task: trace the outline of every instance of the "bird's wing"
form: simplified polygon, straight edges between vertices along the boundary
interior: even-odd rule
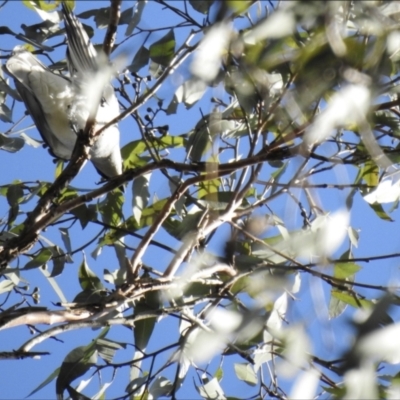
[[[69,11],[66,5],[62,2],[62,8],[68,43],[67,57],[71,78],[80,90],[80,95],[73,108],[76,119],[80,121],[79,125],[82,130],[85,124],[81,121],[89,116],[88,108],[93,104],[97,107],[95,131],[99,129],[119,115],[119,105],[113,88],[109,81],[111,77],[107,59],[98,55],[81,23],[74,14]],[[116,124],[102,133],[93,146],[90,153],[92,162],[99,173],[104,177],[109,178],[122,173],[122,161],[119,144],[119,131]],[[94,102],[92,94],[97,90],[100,96]],[[80,111],[86,107],[85,112]]]
[[[67,57],[69,69],[71,76],[77,76],[81,78],[80,74],[94,72],[98,70],[97,53],[88,36],[83,26],[73,13],[69,11],[65,3],[62,3],[62,8],[68,42]]]
[[[49,152],[54,156],[66,160],[70,158],[72,149],[61,142],[53,132],[49,125],[47,117],[42,104],[38,98],[38,93],[35,93],[32,84],[32,70],[35,69],[40,72],[45,76],[57,79],[65,79],[60,76],[56,75],[42,64],[37,58],[27,51],[18,49],[12,57],[6,62],[6,69],[10,75],[14,78],[16,88],[21,97],[39,132],[42,138],[49,148]]]
[[[26,89],[27,88],[16,79],[15,84],[16,88],[22,99],[43,140],[46,144],[51,155],[57,158],[60,158],[65,160],[69,160],[71,156],[71,149],[67,148],[52,132],[49,126],[45,115],[40,104],[31,91]]]

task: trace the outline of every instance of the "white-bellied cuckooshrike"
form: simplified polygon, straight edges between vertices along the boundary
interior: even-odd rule
[[[84,131],[88,117],[95,118],[94,132],[95,132],[119,115],[119,105],[113,88],[110,82],[112,71],[104,54],[98,54],[80,22],[67,8],[63,3],[63,13],[68,43],[67,58],[70,77],[54,73],[43,64],[33,55],[20,47],[16,48],[6,64],[7,70],[14,79],[16,88],[27,108],[38,130],[53,156],[66,160],[70,160],[76,140],[78,131]],[[122,173],[122,161],[119,143],[119,130],[116,123],[103,131],[93,145],[90,151],[90,158],[98,172],[108,179]]]

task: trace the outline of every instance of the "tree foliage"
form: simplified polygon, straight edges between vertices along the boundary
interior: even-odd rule
[[[363,248],[363,234],[352,221],[360,219],[389,239],[400,195],[399,160],[400,133],[398,96],[400,35],[398,29],[400,10],[399,2],[371,1],[321,1],[303,2],[159,0],[121,4],[116,0],[100,9],[81,10],[78,1],[75,11],[96,43],[103,27],[103,50],[119,65],[126,61],[113,83],[121,106],[120,122],[124,174],[95,186],[95,180],[82,189],[73,186],[85,161],[84,143],[79,139],[69,165],[56,164],[54,181],[24,181],[3,170],[0,245],[1,334],[17,331],[21,347],[11,348],[2,340],[1,359],[40,358],[39,363],[51,354],[50,339],[60,341],[65,332],[71,332],[76,345],[63,351],[45,380],[32,389],[31,395],[53,382],[57,396],[115,397],[291,398],[359,398],[398,397],[399,325],[395,314],[399,301],[397,283],[390,280],[387,263],[400,255],[380,248],[379,244]],[[23,1],[26,14],[38,12],[44,22],[24,27],[24,34],[0,26],[3,43],[10,34],[62,74],[66,69],[62,24],[58,17],[59,2]],[[4,133],[0,134],[0,149],[21,161],[28,145],[38,147],[37,136],[21,131],[16,121],[24,114],[13,86],[2,74],[0,116]],[[78,339],[89,327],[91,337],[83,344]],[[36,148],[33,157],[43,157],[44,149]],[[380,274],[368,268],[379,263]],[[74,275],[74,292],[71,288],[71,270]],[[242,395],[229,388],[241,387]]]

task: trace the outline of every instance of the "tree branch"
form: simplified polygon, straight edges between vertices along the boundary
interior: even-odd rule
[[[121,6],[122,0],[111,0],[110,13],[110,18],[106,34],[104,39],[103,48],[104,53],[109,56],[111,52],[115,42],[116,34],[119,21],[121,13]]]

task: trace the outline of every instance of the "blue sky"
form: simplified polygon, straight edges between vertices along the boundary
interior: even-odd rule
[[[293,323],[302,325],[310,336],[314,353],[329,359],[336,357],[350,344],[352,328],[350,322],[353,310],[349,308],[345,313],[345,318],[329,322],[324,304],[329,301],[329,288],[314,278],[302,275],[302,289],[296,296],[301,300],[290,303],[288,319]],[[34,350],[51,352],[51,356],[45,356],[40,360],[3,361],[0,368],[1,397],[5,399],[23,398],[57,368],[70,349],[88,344],[100,332],[87,329],[61,334],[59,340],[51,339],[35,347]],[[355,257],[363,257],[400,252],[397,223],[380,220],[360,195],[356,194],[351,217],[351,226],[360,232],[359,248],[352,249]],[[26,146],[16,154],[1,152],[0,163],[0,186],[18,179],[24,181],[54,181],[55,165],[45,149]],[[372,283],[378,285],[399,284],[398,260],[394,258],[371,263],[359,263],[363,268],[357,275],[357,281]],[[41,22],[40,17],[17,2],[10,2],[0,10],[2,21],[7,21],[14,32],[21,32],[21,24],[32,24]],[[83,254],[75,254],[73,264],[67,264],[62,275],[56,278],[69,302],[80,291],[77,270],[83,258]],[[248,397],[255,393],[252,388],[234,378],[232,362],[243,362],[239,358],[230,356],[221,385],[229,396]],[[189,131],[201,117],[198,106],[185,111],[183,119],[180,114],[168,116],[163,122],[171,127],[170,134],[176,135]],[[171,343],[170,334],[178,329],[178,319],[169,318],[161,321],[149,343],[148,351],[153,351]],[[22,274],[31,282],[31,288],[37,286],[41,288],[41,303],[47,305],[60,300],[39,270],[35,269]],[[16,349],[32,336],[25,326],[0,332],[1,350]],[[86,259],[91,269],[101,277],[105,268],[112,270],[116,268],[115,254],[112,248],[103,248],[102,254],[95,260],[90,256],[93,246],[86,253]],[[156,4],[148,3],[140,26],[146,28],[176,24],[170,13],[159,13]],[[335,211],[342,204],[348,192],[332,189],[320,192],[320,201],[325,210]],[[179,83],[189,75],[187,63],[163,87],[158,94],[168,104]],[[81,188],[95,188],[99,178],[92,165],[88,164],[71,185]],[[128,118],[120,124],[122,146],[140,137],[133,119]],[[326,183],[322,179],[331,179],[332,184],[352,180],[358,171],[342,169],[321,178],[317,175],[313,183]],[[299,215],[296,204],[287,196],[272,202],[270,206],[283,215]],[[155,174],[150,183],[150,195],[160,199],[170,195],[168,184]],[[167,264],[172,255],[158,249],[145,254],[144,263],[151,265]],[[128,382],[127,371],[117,371],[117,378],[107,394],[107,398],[122,394]],[[128,343],[132,342],[132,334],[127,328],[119,327],[112,330],[109,338]],[[120,50],[126,52],[128,60],[135,54],[135,48],[143,43],[144,35],[139,35]],[[193,370],[187,378],[186,385],[190,388],[178,392],[179,398],[197,398],[190,382],[192,378],[198,378]],[[7,35],[2,35],[0,47],[3,55],[20,42]],[[54,382],[31,397],[33,399],[54,398]],[[80,227],[71,228],[72,248],[81,246]],[[219,252],[229,230],[211,241],[211,249]],[[132,346],[126,351],[118,351],[115,362],[127,361],[133,352]],[[7,216],[8,205],[5,197],[0,197],[0,214],[2,218]],[[93,8],[93,2],[79,1],[76,13]],[[171,246],[178,244],[164,233],[156,238]],[[61,236],[54,231],[46,237],[53,242],[62,245]],[[99,231],[100,227],[88,227],[84,232],[85,237],[90,238]],[[208,101],[203,101],[198,104],[206,115],[213,109]],[[23,107],[17,103],[13,116],[15,121],[22,115]],[[177,40],[178,46],[188,29],[177,30]],[[127,213],[130,208],[131,196],[129,186],[125,206]],[[95,376],[88,392],[95,393],[98,381]],[[290,220],[291,227],[300,227],[302,221],[297,218]],[[102,378],[105,383],[111,379],[112,370],[107,370]],[[154,32],[148,44],[162,37],[163,33]],[[157,365],[161,366],[172,353],[160,356]],[[94,40],[101,43],[105,30],[97,32]],[[138,243],[137,239],[127,238],[127,245],[134,246]],[[4,133],[11,126],[0,122],[0,128]],[[55,61],[63,58],[63,52],[57,51],[54,57]],[[394,221],[398,221],[399,211],[395,210],[391,215]],[[219,359],[212,361],[210,371],[217,368]],[[286,174],[292,174],[297,163],[292,163]],[[39,134],[33,129],[27,132],[39,140]],[[123,38],[125,27],[121,27],[117,42]],[[169,371],[165,376],[173,380],[175,371]],[[60,43],[63,38],[57,37],[48,43]],[[132,6],[132,2],[123,2],[123,9]],[[210,89],[206,96],[206,100],[215,93]],[[32,202],[23,207],[27,210],[33,207]],[[87,24],[94,26],[93,20],[86,20]],[[144,108],[155,104],[155,100],[148,103]],[[286,385],[289,389],[292,383],[289,378]],[[331,272],[329,265],[323,272]],[[359,289],[359,293],[366,293],[366,289]],[[27,118],[22,127],[30,123]],[[146,110],[140,110],[143,117]],[[199,13],[199,22],[203,17]],[[48,326],[41,326],[42,331]],[[328,143],[325,151],[329,151]],[[392,315],[398,314],[396,309]]]

